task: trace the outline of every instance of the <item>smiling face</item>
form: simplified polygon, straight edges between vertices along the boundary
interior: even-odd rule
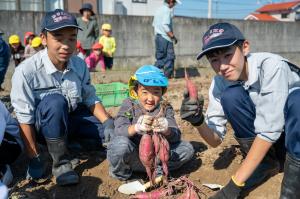
[[[161,100],[163,94],[163,90],[162,87],[154,86],[144,86],[140,84],[139,84],[137,88],[137,93],[138,99],[143,108],[148,111],[151,111],[158,106],[158,105]]]
[[[63,28],[55,31],[49,32],[47,32],[47,35],[43,34],[41,35],[42,37],[43,43],[47,44],[48,55],[53,64],[60,70],[64,69],[66,66],[66,64],[72,55],[76,47],[77,37],[77,30],[76,28],[69,27],[67,28]]]
[[[236,45],[215,50],[214,51],[207,54],[208,61],[209,61],[212,67],[217,74],[222,76],[226,79],[230,81],[245,80],[247,80],[248,76],[247,67],[247,62],[245,56],[246,55],[248,54],[250,46],[248,41],[244,41],[244,42],[240,47]]]

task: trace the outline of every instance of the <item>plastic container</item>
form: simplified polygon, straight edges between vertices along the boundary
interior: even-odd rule
[[[129,92],[128,85],[120,82],[112,82],[114,83],[104,84],[95,84],[94,86],[96,90],[96,95],[102,100],[102,104],[106,107],[118,106],[122,104],[123,100],[129,97]]]

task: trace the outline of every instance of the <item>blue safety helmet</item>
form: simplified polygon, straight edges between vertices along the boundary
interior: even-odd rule
[[[141,84],[145,86],[150,86],[167,87],[168,85],[168,79],[160,69],[155,66],[151,65],[145,65],[141,67],[140,67],[130,79],[128,83],[129,87],[130,96],[133,98],[135,98],[137,97],[134,91],[134,82],[136,81]]]

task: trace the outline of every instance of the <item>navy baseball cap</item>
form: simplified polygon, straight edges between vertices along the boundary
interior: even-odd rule
[[[215,49],[231,46],[240,40],[245,40],[245,37],[237,27],[229,23],[218,23],[209,27],[209,29],[204,35],[202,39],[202,43],[203,45],[202,50],[203,51],[198,54],[197,59],[198,60],[202,58],[207,52],[212,50]]]
[[[51,11],[46,13],[45,17],[43,19],[41,26],[41,31],[45,30],[49,31],[53,31],[61,29],[67,27],[73,27],[82,30],[78,25],[77,21],[75,17],[69,13],[65,11],[60,9],[55,9],[57,10]]]

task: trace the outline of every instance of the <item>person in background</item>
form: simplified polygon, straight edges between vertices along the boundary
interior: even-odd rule
[[[85,60],[86,56],[86,53],[83,49],[80,41],[78,40],[77,39],[75,54],[76,55],[82,59]]]
[[[154,16],[153,24],[155,35],[155,53],[156,61],[154,65],[163,70],[165,74],[168,78],[173,78],[174,69],[175,55],[173,43],[177,45],[177,39],[174,34],[173,29],[173,8],[177,3],[181,4],[180,0],[164,0],[164,4],[158,9]]]
[[[10,49],[8,44],[4,41],[2,37],[3,33],[0,29],[0,91],[2,91],[5,89],[1,87],[4,81],[6,72],[9,65],[10,57]]]
[[[11,35],[9,38],[9,43],[10,47],[11,55],[14,61],[16,67],[25,59],[24,55],[24,51],[25,49],[20,40],[19,36],[17,35]]]
[[[31,46],[34,50],[35,51],[34,54],[38,52],[39,52],[39,51],[44,49],[44,46],[42,45],[42,41],[41,37],[37,36],[32,40]]]
[[[42,40],[39,36],[35,36],[37,37],[34,37],[32,41],[31,40],[30,44],[31,42],[29,50],[26,55],[26,47],[25,50],[25,57],[28,58],[35,54],[39,51],[43,49],[44,48],[42,44]]]
[[[103,45],[103,49],[104,59],[105,65],[107,69],[111,70],[113,66],[113,57],[116,50],[116,43],[115,38],[111,35],[112,33],[112,28],[110,24],[103,24],[101,29],[102,33],[102,35],[99,40],[99,43]]]
[[[24,57],[27,58],[33,55],[35,52],[31,45],[32,43],[32,41],[35,36],[36,35],[32,32],[26,32],[24,38],[24,42],[25,48],[24,53]]]
[[[100,65],[101,72],[105,72],[105,65],[103,56],[102,51],[103,47],[100,43],[96,42],[92,47],[92,51],[93,50],[91,54],[87,57],[86,57],[85,61],[90,72],[94,72],[96,68],[96,67],[99,63]]]
[[[31,40],[35,37],[35,34],[32,32],[26,32],[24,36],[24,40],[23,40],[25,48],[28,44],[30,44]]]
[[[99,27],[96,19],[94,16],[93,8],[91,4],[89,3],[84,3],[79,11],[82,16],[78,18],[77,17],[77,22],[80,27],[83,30],[79,30],[77,39],[81,42],[82,47],[86,53],[86,57],[87,56],[91,53],[91,48],[99,36]]]

